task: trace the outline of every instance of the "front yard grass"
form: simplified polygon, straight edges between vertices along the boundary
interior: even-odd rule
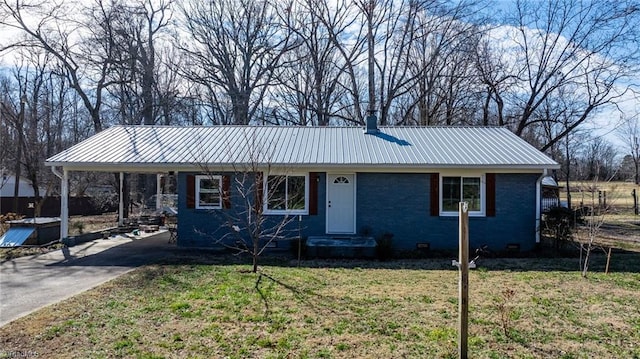
[[[39,311],[0,328],[0,357],[20,353],[33,353],[48,358],[372,358],[457,358],[457,312],[458,274],[447,259],[408,260],[387,262],[347,261],[304,261],[302,267],[289,266],[288,261],[262,265],[258,274],[248,272],[249,265],[213,257],[189,257],[179,263],[146,266],[90,291]],[[640,358],[640,254],[619,252],[613,255],[609,275],[602,274],[605,256],[595,255],[588,278],[580,277],[577,259],[484,259],[470,277],[470,358]]]

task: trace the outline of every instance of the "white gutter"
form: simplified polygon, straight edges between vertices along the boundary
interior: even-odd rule
[[[544,177],[548,175],[547,169],[544,169],[543,172],[536,182],[536,231],[535,242],[540,244],[541,240],[541,187],[541,183]]]
[[[63,176],[61,172],[59,172],[59,171],[54,165],[53,167],[52,165],[51,170],[54,174],[55,175],[60,179],[63,179]]]

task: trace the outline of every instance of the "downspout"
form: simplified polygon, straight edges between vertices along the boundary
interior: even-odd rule
[[[62,240],[68,237],[69,220],[68,209],[68,198],[69,194],[68,181],[68,172],[64,168],[62,173],[54,166],[52,166],[51,169],[54,174],[61,179],[61,208],[60,215],[61,219],[60,232],[60,239]]]
[[[541,185],[543,178],[548,175],[547,169],[544,169],[543,172],[536,182],[536,230],[535,243],[541,243]]]

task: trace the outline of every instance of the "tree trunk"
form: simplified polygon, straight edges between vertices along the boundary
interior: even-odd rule
[[[587,246],[585,254],[584,262],[582,270],[582,277],[585,278],[586,278],[588,270],[590,256],[592,249],[591,239]]]
[[[14,195],[13,212],[17,214],[18,210],[19,186],[21,174],[21,163],[22,157],[23,137],[24,137],[23,130],[24,120],[25,102],[25,98],[24,94],[20,101],[20,111],[18,115],[17,126],[18,143],[16,151],[15,176]]]

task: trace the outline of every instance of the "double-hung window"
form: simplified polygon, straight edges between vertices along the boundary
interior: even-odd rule
[[[211,176],[207,175],[198,175],[195,179],[196,200],[195,207],[198,209],[222,209],[222,176],[218,175]]]
[[[467,202],[470,215],[484,215],[485,190],[484,181],[484,176],[445,176],[441,176],[441,215],[456,215],[459,210],[459,202]]]
[[[268,175],[266,179],[264,190],[265,202],[265,213],[272,214],[308,214],[308,175],[304,174],[290,174],[288,175]]]

